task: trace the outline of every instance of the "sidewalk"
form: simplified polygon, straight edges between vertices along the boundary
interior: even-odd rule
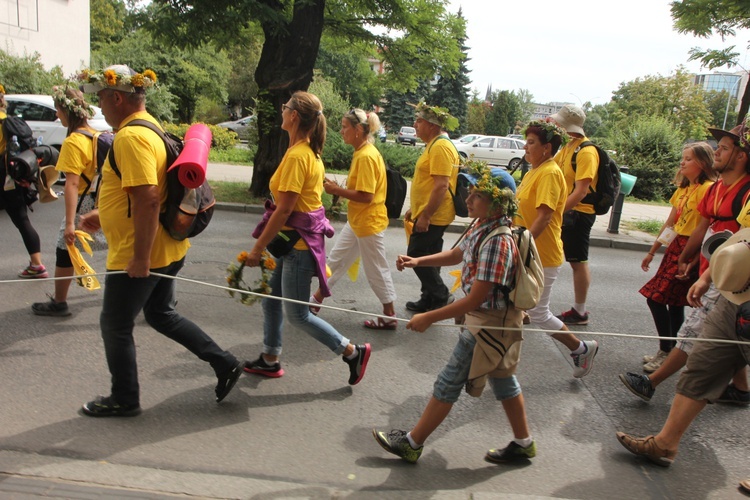
[[[612,215],[612,210],[606,215],[598,216],[591,232],[591,245],[601,247],[648,251],[655,238],[653,235],[635,230],[625,229],[625,223],[642,220],[654,220],[665,221],[672,209],[668,206],[658,206],[628,202],[627,198],[622,208],[619,226],[616,233],[609,232],[608,228]],[[253,167],[245,166],[211,163],[208,170],[208,180],[251,183]],[[233,204],[220,203],[217,208],[240,211],[257,212],[262,211],[262,207],[255,207]],[[454,232],[462,232],[471,219],[458,217],[448,230]],[[347,179],[345,175],[328,174],[328,177],[343,183]],[[402,220],[391,220],[391,226],[402,226]],[[404,206],[404,212],[409,206],[409,198],[408,193]]]

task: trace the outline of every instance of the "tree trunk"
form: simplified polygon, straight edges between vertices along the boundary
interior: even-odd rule
[[[261,197],[269,194],[269,182],[288,146],[288,134],[281,129],[281,107],[295,91],[307,89],[311,81],[324,25],[325,0],[295,1],[292,19],[285,29],[280,29],[277,22],[263,24],[265,40],[255,75],[256,81],[259,89],[257,106],[258,124],[258,148],[254,160],[254,169],[250,190],[254,196]],[[267,5],[281,14],[282,5],[272,0],[266,0]]]
[[[742,123],[746,116],[750,107],[750,82],[746,85],[744,93],[742,97],[736,125],[738,125]]]

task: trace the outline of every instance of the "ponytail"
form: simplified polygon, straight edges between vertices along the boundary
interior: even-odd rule
[[[313,94],[301,91],[297,91],[291,97],[292,108],[296,110],[300,118],[299,131],[309,138],[311,148],[316,155],[321,156],[326,138],[326,131],[327,127],[322,104],[318,97]]]

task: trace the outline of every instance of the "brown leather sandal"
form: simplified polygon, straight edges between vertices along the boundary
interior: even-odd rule
[[[622,432],[617,432],[616,434],[619,442],[628,450],[632,453],[636,455],[644,456],[654,463],[663,467],[667,467],[671,465],[676,457],[677,451],[666,450],[659,447],[656,443],[653,435],[647,436],[643,438],[637,438]]]
[[[386,320],[382,317],[376,317],[378,318],[369,319],[364,321],[364,326],[369,329],[380,330],[396,330],[398,322],[396,319],[390,320]]]

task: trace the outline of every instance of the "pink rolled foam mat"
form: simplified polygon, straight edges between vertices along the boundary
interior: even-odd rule
[[[209,152],[212,140],[212,135],[210,130],[205,124],[197,123],[189,127],[184,137],[184,146],[183,150],[169,170],[179,168],[178,177],[181,184],[189,189],[196,188],[203,184],[206,174]]]

